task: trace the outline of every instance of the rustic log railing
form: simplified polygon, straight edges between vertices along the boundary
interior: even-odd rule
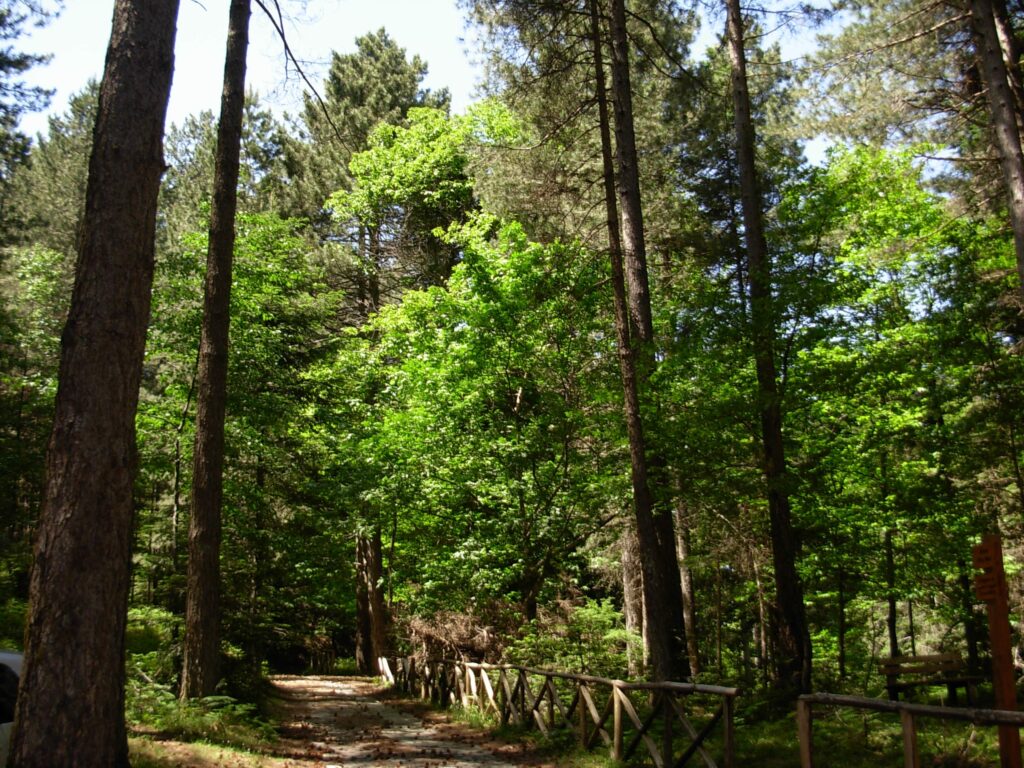
[[[920,768],[921,763],[917,740],[917,718],[930,718],[963,721],[981,725],[1009,725],[1024,728],[1024,712],[970,708],[955,708],[916,704],[861,697],[818,693],[799,696],[797,707],[797,724],[800,747],[801,768],[813,768],[814,764],[812,729],[813,717],[812,706],[817,705],[836,707],[845,707],[897,714],[901,719],[903,739],[904,768]]]
[[[737,688],[674,682],[653,683],[631,682],[510,665],[495,665],[449,660],[421,660],[409,657],[378,660],[383,677],[398,689],[445,706],[457,704],[495,713],[503,725],[511,723],[550,734],[557,729],[569,730],[584,748],[590,749],[601,742],[616,760],[623,761],[643,756],[643,748],[656,768],[680,768],[697,756],[707,768],[736,768],[734,717]],[[720,722],[721,737],[716,744],[721,763],[713,759],[711,738]]]

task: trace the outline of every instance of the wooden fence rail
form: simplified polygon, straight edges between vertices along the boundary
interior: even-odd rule
[[[902,723],[904,762],[905,768],[920,768],[920,757],[917,741],[917,718],[929,718],[964,721],[982,725],[1008,725],[1024,727],[1024,712],[970,708],[956,708],[914,704],[862,697],[818,693],[799,696],[797,707],[797,723],[800,746],[801,768],[814,768],[812,728],[813,718],[812,706],[817,705],[836,707],[846,707],[898,714]]]
[[[734,718],[737,688],[685,683],[635,683],[512,665],[494,665],[451,660],[425,660],[408,657],[378,660],[383,677],[396,688],[446,706],[457,704],[495,713],[503,725],[511,723],[548,734],[559,728],[572,732],[583,747],[590,749],[599,743],[609,749],[613,758],[622,761],[642,756],[641,746],[656,768],[680,768],[697,756],[707,768],[736,768]],[[720,764],[712,757],[709,739],[721,722]]]

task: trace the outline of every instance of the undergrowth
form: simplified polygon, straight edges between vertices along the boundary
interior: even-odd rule
[[[183,701],[177,695],[178,660],[180,655],[177,639],[181,636],[180,617],[153,607],[130,609],[127,629],[126,690],[126,717],[133,729],[139,732],[156,732],[162,736],[187,741],[205,741],[251,749],[261,749],[275,739],[274,729],[261,716],[255,704],[224,694]],[[239,686],[248,699],[254,699],[253,686]]]
[[[899,718],[890,714],[823,709],[815,712],[813,731],[815,765],[821,768],[900,768],[904,765],[902,732]],[[998,764],[997,729],[949,721],[918,719],[918,742],[922,765],[931,768],[996,768]],[[564,728],[557,728],[548,736],[513,725],[502,726],[498,717],[491,711],[484,712],[474,707],[455,706],[448,711],[451,717],[470,726],[486,730],[502,740],[530,744],[545,760],[561,768],[611,768],[617,765],[604,745],[587,752],[581,748],[573,733]],[[761,768],[791,768],[799,763],[799,748],[794,714],[771,718],[763,717],[764,707],[740,706],[736,723],[736,764]],[[706,744],[714,760],[721,758],[721,728],[719,724]],[[651,765],[643,746],[627,765]],[[707,713],[689,713],[698,731],[707,720]],[[675,748],[677,757],[689,743],[677,738]],[[661,743],[656,727],[650,731],[656,742]],[[631,740],[633,732],[627,732],[626,742]]]

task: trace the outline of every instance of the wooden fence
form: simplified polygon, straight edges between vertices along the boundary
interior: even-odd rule
[[[897,714],[901,719],[903,738],[904,768],[920,768],[920,756],[917,741],[917,718],[929,718],[964,721],[982,725],[1009,725],[1019,727],[1024,726],[1024,712],[970,708],[955,708],[916,704],[861,697],[818,693],[799,696],[797,708],[797,723],[800,746],[801,768],[813,768],[814,762],[812,730],[813,716],[812,707],[816,705],[835,707],[845,707]]]
[[[734,718],[737,688],[683,683],[634,683],[511,665],[493,665],[450,660],[421,660],[409,657],[379,660],[383,677],[398,689],[445,706],[459,704],[495,714],[503,725],[510,723],[549,734],[558,729],[569,730],[587,750],[599,744],[609,748],[613,758],[620,761],[644,757],[643,749],[657,768],[680,768],[698,756],[707,768],[736,768]],[[719,764],[712,756],[710,738],[720,723]]]

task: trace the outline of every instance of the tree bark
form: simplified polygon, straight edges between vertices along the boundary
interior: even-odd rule
[[[210,224],[202,326],[197,381],[197,409],[193,472],[192,507],[189,532],[189,554],[183,672],[181,687],[182,699],[212,695],[220,677],[219,665],[220,579],[219,561],[221,529],[222,481],[228,359],[231,275],[235,237],[235,219],[245,87],[250,0],[232,0],[230,10]]]
[[[627,520],[620,539],[621,557],[623,576],[623,609],[626,629],[641,636],[644,645],[638,659],[635,647],[631,645],[627,647],[628,672],[632,678],[641,674],[647,662],[647,644],[644,623],[642,575],[639,552],[639,547],[634,526]]]
[[[100,93],[71,308],[63,335],[54,423],[47,454],[45,487],[31,580],[25,656],[10,764],[23,768],[62,766],[128,766],[124,709],[124,638],[131,558],[132,488],[136,466],[135,421],[152,284],[157,196],[163,168],[162,135],[171,80],[178,0],[117,0]]]
[[[993,15],[1002,54],[1008,77],[1008,84],[1014,99],[1014,106],[1019,120],[1020,116],[1024,114],[1024,84],[1020,67],[1022,48],[1014,33],[1013,26],[1005,0],[993,0]]]
[[[762,205],[755,163],[755,135],[747,83],[743,25],[739,0],[727,0],[727,34],[731,60],[735,126],[748,266],[750,313],[767,488],[777,603],[781,620],[778,630],[779,644],[777,659],[780,683],[806,693],[811,685],[811,642],[806,622],[802,588],[796,570],[796,541],[792,525],[782,428],[782,418],[775,363],[775,332],[772,305],[771,272],[762,215]]]
[[[638,163],[633,114],[625,0],[611,0],[611,66],[618,190],[622,224],[622,244],[637,384],[640,402],[647,393],[649,380],[656,367],[654,334]],[[646,542],[643,527],[638,525],[642,551],[653,561],[651,568],[658,572],[658,595],[653,602],[648,601],[646,615],[664,626],[657,631],[665,635],[667,666],[663,671],[664,679],[686,679],[691,673],[687,652],[686,630],[672,513],[666,498],[659,501],[650,491],[650,513],[653,524],[652,539]],[[666,485],[665,461],[658,453],[647,450],[648,488]]]
[[[845,681],[847,677],[846,660],[847,655],[846,646],[847,622],[847,602],[846,575],[844,567],[839,565],[837,575],[837,596],[838,628],[837,632],[838,650],[838,671],[840,681]]]
[[[1014,238],[1019,290],[1024,294],[1024,159],[1014,98],[996,24],[992,0],[971,0],[970,7],[973,34],[986,89],[993,134],[1003,174],[1010,220]]]
[[[624,393],[624,409],[629,439],[633,501],[642,568],[645,624],[647,649],[650,656],[650,676],[659,680],[688,676],[682,627],[673,633],[672,617],[683,616],[675,561],[666,575],[665,561],[661,553],[652,497],[648,479],[648,464],[641,412],[636,361],[630,324],[623,264],[622,239],[619,228],[615,188],[615,170],[613,160],[599,15],[596,0],[590,0],[591,29],[601,136],[605,195],[618,354]]]
[[[357,534],[356,543],[356,660],[359,671],[364,674],[376,675],[380,672],[378,660],[385,650],[386,612],[381,584],[382,564],[382,548],[379,527],[371,531],[362,531]]]
[[[901,655],[898,638],[898,611],[895,581],[895,564],[893,542],[893,533],[892,529],[887,529],[884,535],[885,569],[887,600],[887,627],[890,657],[896,657]]]
[[[695,607],[696,597],[692,571],[689,564],[690,542],[690,528],[685,506],[682,502],[677,502],[675,510],[675,529],[681,590],[685,623],[686,643],[691,673],[698,676],[702,667],[700,660],[698,634],[696,630],[696,611]]]

